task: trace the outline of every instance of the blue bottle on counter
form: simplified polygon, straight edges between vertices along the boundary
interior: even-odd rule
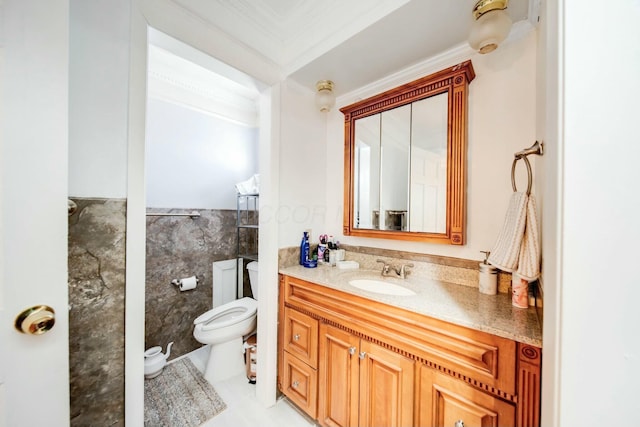
[[[299,264],[304,266],[305,262],[309,259],[309,239],[308,232],[304,232],[303,235],[300,247]]]

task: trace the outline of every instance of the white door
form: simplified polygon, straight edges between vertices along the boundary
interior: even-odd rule
[[[446,233],[446,157],[437,156],[429,151],[413,146],[411,157],[411,191],[409,227],[409,231],[423,231],[439,233]]]
[[[64,426],[69,424],[67,261],[68,69],[69,0],[0,0],[0,95],[2,100],[0,116],[0,233],[2,244],[0,251],[0,387],[0,426],[8,427],[34,425]],[[43,304],[55,309],[55,324],[51,330],[41,335],[20,334],[14,327],[15,318],[22,309]]]

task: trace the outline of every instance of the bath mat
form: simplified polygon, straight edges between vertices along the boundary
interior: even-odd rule
[[[144,384],[145,391],[144,422],[145,427],[197,427],[227,408],[225,403],[189,359],[185,357],[175,362],[168,364],[160,375],[151,379],[145,379]]]

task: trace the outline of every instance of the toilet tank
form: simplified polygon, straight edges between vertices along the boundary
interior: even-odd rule
[[[251,261],[246,267],[249,273],[250,284],[253,296],[254,299],[258,299],[258,261]]]

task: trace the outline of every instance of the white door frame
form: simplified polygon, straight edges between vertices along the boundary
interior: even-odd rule
[[[280,78],[279,70],[220,31],[209,26],[196,16],[191,15],[169,0],[132,0],[130,65],[127,204],[125,335],[125,423],[131,426],[142,426],[144,417],[144,337],[146,206],[145,183],[145,139],[148,26],[152,27],[188,44],[242,71],[269,86],[278,82]],[[257,398],[265,406],[274,405],[276,395],[277,349],[277,286],[266,285],[272,282],[277,283],[278,234],[276,221],[264,224],[261,219],[259,240],[260,260],[260,276],[258,310],[258,338],[263,356],[257,360],[261,378],[256,389]],[[260,97],[260,143],[261,207],[278,205],[278,184],[277,151],[274,147],[278,126],[271,126],[280,117],[271,111],[278,111],[278,96],[272,96],[272,89],[267,89]]]

